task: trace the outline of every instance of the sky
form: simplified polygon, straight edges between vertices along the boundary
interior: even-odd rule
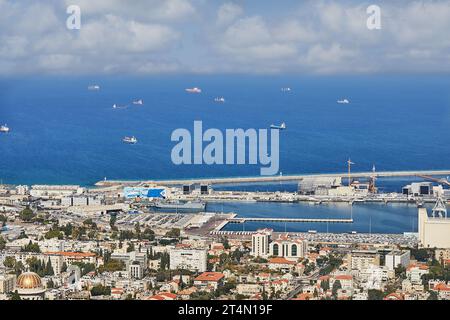
[[[310,1],[292,0],[271,1],[267,0],[94,0],[0,0],[0,76],[55,74],[64,75],[94,74],[98,75],[119,74],[143,75],[160,74],[288,74],[309,74],[450,73],[450,0],[392,1],[314,0]],[[68,15],[66,10],[69,5],[79,5],[81,12],[81,29],[72,31],[65,26]],[[369,30],[366,24],[369,15],[366,11],[369,5],[378,5],[381,10],[381,29]]]

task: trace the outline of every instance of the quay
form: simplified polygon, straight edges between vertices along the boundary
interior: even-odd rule
[[[349,172],[339,173],[307,174],[291,175],[266,176],[246,177],[211,178],[188,179],[172,180],[149,180],[145,181],[115,180],[105,180],[97,182],[95,185],[99,187],[105,187],[121,185],[146,185],[155,184],[163,186],[176,186],[190,184],[205,184],[209,185],[220,184],[233,184],[256,183],[285,182],[298,182],[306,178],[334,177],[353,178],[376,177],[374,178],[387,177],[403,177],[426,176],[445,176],[450,175],[450,170],[425,170],[421,171],[385,171],[375,172],[371,171],[365,172],[352,172],[349,176]]]
[[[233,218],[226,220],[230,223],[235,223],[258,222],[273,222],[294,223],[354,223],[353,219],[328,219],[306,218],[260,218],[244,217],[242,218]]]

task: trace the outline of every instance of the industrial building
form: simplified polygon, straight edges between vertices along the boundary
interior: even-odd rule
[[[432,182],[415,182],[417,183],[412,183],[403,187],[402,189],[402,193],[406,195],[418,196],[427,195],[432,195],[433,193],[433,186]]]

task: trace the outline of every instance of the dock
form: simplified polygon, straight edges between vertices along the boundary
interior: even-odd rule
[[[334,177],[351,178],[367,178],[374,177],[378,178],[383,177],[404,177],[427,176],[446,176],[450,175],[450,170],[424,170],[422,171],[385,171],[375,172],[371,171],[363,172],[352,172],[349,176],[348,172],[340,173],[306,174],[288,175],[266,176],[244,177],[210,178],[183,179],[177,180],[144,180],[140,181],[124,180],[114,180],[98,181],[95,185],[99,187],[104,187],[122,185],[136,185],[134,186],[145,185],[176,186],[191,184],[216,185],[229,184],[263,183],[286,182],[299,182],[306,178]]]
[[[242,218],[233,218],[226,220],[230,223],[235,223],[258,222],[272,222],[293,223],[354,223],[353,219],[331,219],[309,218],[260,218],[244,217]]]

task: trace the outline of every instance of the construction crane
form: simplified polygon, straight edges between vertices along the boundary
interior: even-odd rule
[[[351,180],[351,165],[352,165],[356,164],[352,162],[350,158],[349,158],[347,162],[348,166],[348,186],[350,186],[352,181]]]
[[[370,179],[369,186],[369,192],[374,193],[378,192],[377,191],[376,184],[376,168],[374,164],[372,170],[373,174]]]

